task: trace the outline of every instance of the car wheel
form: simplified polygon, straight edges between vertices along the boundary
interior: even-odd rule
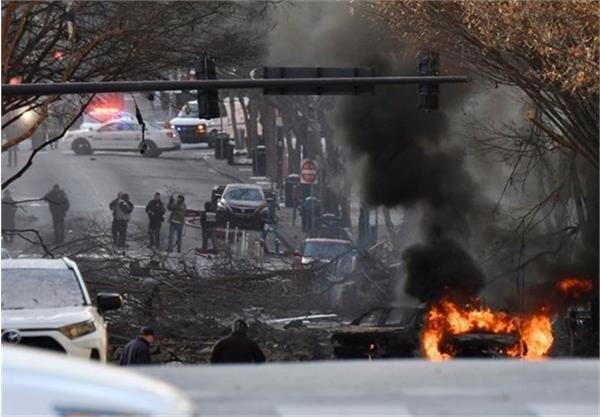
[[[89,155],[93,153],[93,150],[90,144],[86,139],[82,138],[78,138],[73,141],[73,142],[71,147],[75,154],[78,155]]]
[[[156,157],[160,155],[160,151],[159,151],[157,146],[154,142],[149,140],[145,140],[145,142],[140,145],[140,152],[142,156],[148,158],[152,158]]]

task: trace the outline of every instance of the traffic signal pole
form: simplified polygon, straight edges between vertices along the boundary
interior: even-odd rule
[[[2,96],[33,96],[122,92],[137,92],[186,90],[249,89],[275,87],[294,87],[359,86],[382,85],[423,84],[446,84],[465,83],[469,81],[467,76],[397,76],[363,77],[309,78],[261,79],[228,79],[206,80],[156,81],[129,81],[95,82],[43,83],[17,84],[1,84]]]

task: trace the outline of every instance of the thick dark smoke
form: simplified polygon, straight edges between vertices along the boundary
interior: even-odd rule
[[[433,300],[448,296],[454,299],[468,299],[479,292],[483,284],[483,274],[469,255],[454,241],[447,239],[438,239],[428,243],[415,245],[407,249],[403,254],[407,273],[410,278],[407,282],[405,290],[407,294],[417,297],[423,300]]]
[[[424,301],[435,299],[445,294],[459,296],[475,296],[483,286],[483,275],[466,249],[472,226],[481,224],[483,209],[489,207],[479,194],[479,189],[464,167],[464,153],[450,143],[448,114],[467,92],[463,86],[441,86],[440,111],[425,113],[416,108],[417,97],[416,86],[379,89],[374,96],[363,96],[344,100],[339,113],[338,125],[344,126],[343,137],[354,153],[365,160],[363,191],[368,202],[374,206],[382,205],[391,207],[399,205],[406,207],[417,205],[424,207],[425,212],[423,228],[425,243],[407,249],[403,256],[407,274],[405,292]],[[407,63],[395,62],[385,65],[373,61],[379,74],[415,75],[415,60]]]
[[[470,296],[479,294],[484,284],[484,270],[487,277],[485,291],[504,304],[515,303],[516,264],[529,256],[552,249],[547,238],[529,232],[526,252],[519,255],[520,237],[513,234],[509,223],[515,218],[501,212],[494,214],[494,206],[484,196],[485,192],[495,201],[501,193],[512,167],[495,165],[494,175],[488,165],[477,160],[479,166],[475,167],[472,159],[468,161],[462,147],[456,145],[465,142],[461,134],[468,129],[454,118],[465,110],[470,118],[505,122],[507,113],[521,121],[524,110],[506,93],[493,95],[465,85],[441,85],[440,90],[440,110],[429,113],[417,110],[417,86],[377,87],[375,95],[341,98],[333,118],[336,130],[335,139],[356,158],[349,165],[349,174],[360,178],[364,196],[372,206],[398,206],[423,212],[421,229],[422,243],[408,249],[403,257],[406,268],[406,291],[424,301],[432,300],[443,294]],[[269,65],[298,66],[372,66],[378,75],[415,75],[417,71],[417,57],[414,51],[375,29],[367,22],[348,12],[348,4],[343,2],[297,2],[282,14],[270,40]],[[596,236],[583,252],[588,265],[597,265],[590,275],[597,277],[598,248],[597,223],[583,226]],[[528,264],[528,270],[522,273],[531,285],[533,272],[540,283],[559,276],[547,271],[534,270],[537,262]],[[526,207],[539,202],[537,187],[528,200],[522,189],[516,190],[515,207]],[[442,58],[440,64],[443,74],[446,62]],[[477,97],[483,101],[487,106],[478,105]],[[484,190],[477,184],[485,184]]]
[[[425,113],[417,109],[417,85],[398,87],[377,87],[375,95],[365,95],[341,99],[334,122],[337,130],[336,139],[365,165],[362,178],[363,196],[374,206],[419,206],[425,210],[423,230],[426,242],[405,252],[404,257],[408,272],[407,288],[409,293],[423,300],[430,300],[451,289],[453,293],[469,296],[476,295],[482,287],[483,276],[465,248],[470,234],[470,226],[481,223],[481,200],[476,186],[465,169],[463,152],[449,143],[450,120],[448,115],[467,94],[467,87],[454,85],[441,87],[440,111]],[[275,32],[272,42],[270,62],[276,65],[367,66],[374,68],[377,75],[415,75],[417,71],[417,55],[385,33],[374,30],[373,26],[348,12],[347,4],[334,3],[297,3]]]

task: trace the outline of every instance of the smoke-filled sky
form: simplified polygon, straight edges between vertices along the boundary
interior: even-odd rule
[[[374,206],[417,208],[423,212],[421,228],[422,242],[407,249],[403,254],[406,276],[405,292],[424,301],[435,299],[444,294],[471,296],[479,294],[485,282],[483,268],[487,272],[499,269],[492,261],[483,267],[480,262],[484,252],[494,252],[495,246],[505,235],[497,225],[498,213],[494,208],[495,199],[503,187],[509,167],[503,164],[491,165],[467,157],[464,144],[467,135],[463,116],[476,120],[495,120],[503,123],[525,111],[499,89],[491,94],[477,90],[481,85],[472,84],[468,86],[444,85],[440,87],[440,111],[427,113],[417,109],[417,85],[377,87],[374,95],[340,98],[332,117],[336,131],[336,139],[353,160],[361,162],[361,186],[365,199]],[[270,35],[268,65],[297,66],[372,66],[378,75],[416,75],[417,59],[414,50],[374,30],[359,17],[351,14],[347,3],[329,2],[291,3],[280,11],[277,27]],[[514,283],[510,277],[506,286],[513,293]]]

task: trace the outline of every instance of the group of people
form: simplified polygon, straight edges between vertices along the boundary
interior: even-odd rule
[[[148,247],[160,250],[161,246],[161,227],[165,219],[165,214],[168,209],[170,211],[169,220],[169,234],[167,252],[171,252],[175,247],[180,254],[181,248],[183,230],[187,208],[185,201],[185,197],[181,194],[176,197],[171,196],[166,206],[162,201],[160,193],[156,192],[152,200],[147,203],[145,210],[149,220],[148,232],[149,236],[149,242]],[[128,224],[130,220],[134,207],[127,193],[119,192],[116,199],[109,204],[109,208],[113,214],[112,231],[112,235],[115,246],[122,248],[127,248],[126,240]]]
[[[64,243],[65,235],[65,218],[70,206],[69,200],[64,190],[62,190],[58,184],[55,184],[49,192],[40,199],[35,199],[47,202],[52,217],[54,233],[54,244],[57,245]],[[4,239],[7,244],[13,243],[14,235],[19,232],[17,231],[15,219],[18,208],[24,209],[18,205],[25,202],[15,201],[12,197],[10,190],[6,190],[3,194],[2,199],[2,234]]]
[[[231,334],[217,341],[212,350],[210,360],[211,363],[221,364],[230,363],[262,363],[266,361],[265,355],[257,344],[247,336],[248,326],[245,321],[238,319],[233,324]],[[156,338],[154,330],[150,327],[142,327],[139,335],[124,347],[121,354],[119,364],[122,366],[147,365],[152,364],[150,346],[155,342]]]
[[[15,233],[18,233],[15,220],[18,209],[23,209],[22,204],[33,201],[47,201],[52,219],[54,232],[54,245],[65,243],[65,218],[70,205],[66,192],[56,183],[49,192],[39,199],[23,201],[15,201],[12,197],[10,190],[3,191],[2,200],[2,233],[5,243],[12,244]],[[171,211],[168,219],[169,227],[167,253],[176,249],[180,254],[181,248],[183,231],[187,209],[184,196],[180,194],[176,197],[171,196],[167,204],[163,203],[160,193],[156,192],[152,200],[147,203],[145,210],[149,220],[148,230],[149,238],[148,248],[161,249],[161,227],[165,220],[166,210]],[[127,229],[134,207],[127,192],[119,192],[116,198],[109,203],[109,208],[112,213],[112,237],[114,245],[119,248],[127,248]],[[207,249],[208,241],[212,239],[208,228],[215,220],[208,215],[209,207],[206,208],[201,217],[203,236],[202,248]]]

